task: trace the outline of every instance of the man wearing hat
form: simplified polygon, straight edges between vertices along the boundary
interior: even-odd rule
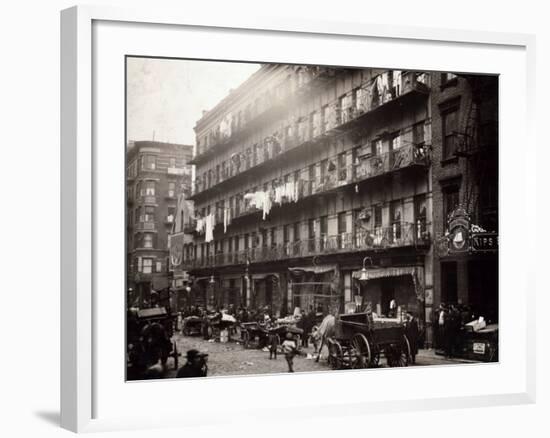
[[[192,350],[188,350],[186,356],[187,360],[186,364],[179,369],[176,376],[177,378],[198,377],[206,377],[208,368],[207,367],[207,360],[208,354],[199,351],[195,349],[190,349]]]

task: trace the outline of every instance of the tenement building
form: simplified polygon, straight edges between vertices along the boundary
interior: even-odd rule
[[[434,270],[434,305],[453,303],[470,305],[474,312],[496,322],[498,314],[498,76],[460,75],[443,73],[432,75],[432,109],[433,226],[436,243]]]
[[[175,221],[178,194],[190,189],[192,174],[191,167],[188,163],[192,157],[192,146],[150,141],[137,141],[129,144],[127,148],[126,193],[127,259],[127,274],[128,306],[148,307],[160,298],[159,292],[169,288],[169,256],[167,244],[168,235]]]
[[[256,308],[268,306],[275,315],[285,315],[296,308],[341,312],[368,304],[381,316],[411,310],[425,321],[427,298],[433,298],[433,252],[431,142],[432,134],[431,74],[423,72],[376,69],[351,69],[279,65],[265,65],[202,117],[196,124],[196,152],[192,162],[197,167],[192,198],[195,204],[194,241],[186,245],[183,258],[207,306],[241,305]],[[362,267],[368,271],[366,276],[361,275]]]

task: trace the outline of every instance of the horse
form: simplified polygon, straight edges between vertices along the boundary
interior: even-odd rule
[[[317,353],[316,362],[318,362],[321,354],[322,349],[325,344],[328,345],[328,339],[334,336],[335,332],[335,316],[330,314],[325,316],[320,325],[318,329],[312,333],[312,337],[316,352]],[[320,345],[318,349],[316,348],[319,343],[320,339]]]

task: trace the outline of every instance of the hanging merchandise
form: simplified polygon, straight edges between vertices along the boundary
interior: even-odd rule
[[[231,217],[230,219],[231,211],[229,208],[224,208],[223,211],[223,221],[224,233],[228,232],[227,231],[227,228],[230,223]]]
[[[212,241],[213,239],[213,230],[215,225],[215,221],[214,216],[211,212],[211,214],[207,215],[205,219],[205,242],[207,243]]]
[[[196,222],[196,232],[201,234],[204,232],[205,226],[205,219],[201,217],[202,218],[198,218]]]

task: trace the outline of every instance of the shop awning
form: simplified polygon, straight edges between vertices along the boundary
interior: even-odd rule
[[[311,272],[317,274],[328,273],[326,272],[336,271],[336,265],[313,265],[315,266],[295,267],[290,267],[289,270],[293,273],[298,273],[301,271]]]
[[[252,274],[251,277],[254,280],[261,280],[271,276],[276,277],[278,280],[279,278],[279,274],[277,273],[254,273],[256,274]]]
[[[417,275],[418,267],[388,267],[386,268],[367,269],[368,275],[369,280],[380,278],[389,277],[393,277],[409,275]],[[352,277],[359,279],[361,275],[361,270],[353,271]]]
[[[373,279],[404,276],[411,276],[417,298],[421,301],[425,301],[424,272],[423,267],[411,266],[407,267],[392,267],[371,269],[367,269],[368,273],[368,281]],[[359,279],[361,274],[361,270],[351,272],[354,279]]]

